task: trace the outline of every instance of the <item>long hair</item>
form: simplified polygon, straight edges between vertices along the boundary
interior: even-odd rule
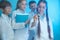
[[[16,10],[19,9],[19,5],[18,5],[20,2],[20,0],[18,0],[17,3]]]
[[[46,4],[46,17],[47,25],[49,36],[50,40],[51,39],[50,30],[49,20],[48,13],[48,8],[47,1],[45,0],[40,0],[37,5],[38,5],[42,2]],[[37,11],[38,13],[38,8]]]

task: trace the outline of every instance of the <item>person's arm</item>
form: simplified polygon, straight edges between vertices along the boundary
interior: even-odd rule
[[[29,30],[33,29],[31,28],[35,26],[34,24],[35,24],[33,19],[31,19],[30,22],[29,26]]]
[[[15,27],[15,12],[13,12],[12,15],[12,19],[11,23],[13,30]]]
[[[25,23],[25,25],[29,24],[31,19],[31,14],[29,12],[28,17],[28,19]]]
[[[51,36],[51,40],[54,40],[53,31],[52,21],[49,19],[49,23],[51,32],[50,31]]]
[[[31,19],[29,27],[31,28],[36,26],[37,20],[37,16],[35,14],[34,18]]]
[[[29,18],[25,23],[25,25],[29,24],[30,22]]]
[[[31,27],[35,26],[38,19],[38,16],[36,14],[33,18],[33,21]]]

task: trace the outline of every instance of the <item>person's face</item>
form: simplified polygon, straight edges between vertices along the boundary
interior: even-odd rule
[[[42,2],[41,2],[38,7],[38,12],[40,13],[44,13],[44,12],[46,9],[46,4]]]
[[[30,5],[30,9],[32,10],[36,10],[37,6],[36,7],[36,3],[34,3]]]
[[[25,0],[21,2],[20,5],[20,9],[25,10],[26,6],[26,1]]]
[[[6,6],[4,10],[3,8],[3,12],[6,14],[10,14],[11,12],[11,6],[7,6],[7,8]]]

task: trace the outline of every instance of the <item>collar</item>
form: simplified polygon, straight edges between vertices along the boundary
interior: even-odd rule
[[[1,16],[5,19],[8,19],[9,18],[8,15],[7,15],[3,13],[2,14]]]
[[[22,9],[17,9],[18,12],[25,13],[25,11],[20,10]]]
[[[38,15],[41,20],[43,20],[44,19],[46,15],[44,13],[43,15],[39,14]]]

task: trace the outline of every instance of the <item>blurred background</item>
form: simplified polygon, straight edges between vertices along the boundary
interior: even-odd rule
[[[49,17],[51,18],[53,26],[54,38],[54,40],[60,40],[60,7],[59,9],[60,5],[60,0],[46,0],[48,3],[48,9]],[[7,1],[11,1],[10,2],[12,5],[12,11],[14,11],[16,7],[16,4],[18,0],[9,0]],[[32,0],[25,0],[27,1],[27,5],[26,12],[28,12],[30,11],[29,7],[28,3],[30,3],[28,2]],[[0,9],[0,14],[1,16],[1,12],[2,12]],[[36,0],[35,1],[38,3],[39,0],[36,1]],[[2,0],[0,0],[0,1],[1,1]],[[28,10],[29,10],[29,11],[28,11]]]

